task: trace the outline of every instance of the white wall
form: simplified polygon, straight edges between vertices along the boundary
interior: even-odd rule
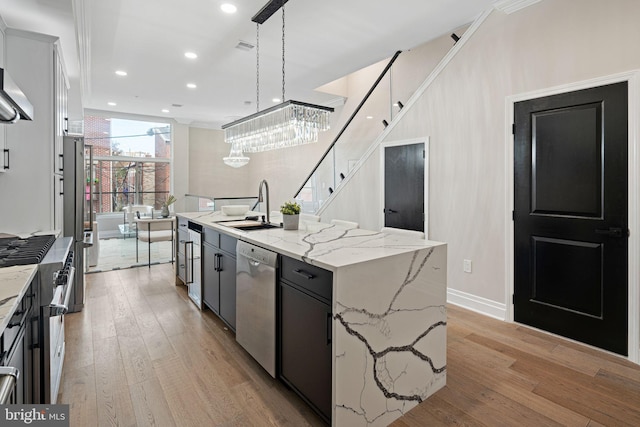
[[[448,288],[495,302],[499,306],[505,306],[505,228],[508,215],[505,211],[506,197],[505,100],[508,96],[640,68],[640,26],[636,23],[640,13],[640,2],[633,0],[545,0],[510,15],[494,11],[434,82],[416,101],[389,133],[386,142],[430,136],[430,213],[429,235],[431,239],[448,243]],[[322,218],[340,212],[361,222],[364,228],[378,229],[381,225],[377,217],[369,215],[382,209],[376,188],[363,197],[362,191],[370,183],[379,182],[379,157],[376,151],[349,184],[353,191],[342,191]],[[473,260],[473,274],[462,273],[462,259]]]
[[[224,143],[224,131],[191,127],[189,131],[189,166],[188,170],[189,186],[188,194],[216,197],[240,197],[257,195],[257,187],[249,189],[249,175],[247,167],[237,168],[230,167],[224,164],[223,157],[229,156],[230,145]]]
[[[185,202],[184,195],[189,193],[189,176],[186,171],[190,171],[190,128],[186,125],[171,121],[172,131],[172,143],[173,169],[171,174],[172,186],[171,184],[172,191],[177,199],[173,207],[174,212],[180,212],[185,210]]]

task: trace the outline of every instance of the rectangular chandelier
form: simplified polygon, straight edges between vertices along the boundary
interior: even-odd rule
[[[225,133],[225,142],[239,145],[243,152],[252,153],[317,142],[319,132],[330,129],[330,113],[335,110],[330,107],[315,105],[292,100],[288,100],[280,104],[222,126]]]

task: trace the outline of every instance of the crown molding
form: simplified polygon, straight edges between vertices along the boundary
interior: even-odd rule
[[[507,14],[510,14],[532,5],[541,1],[542,0],[497,0],[492,6],[497,10]]]
[[[13,36],[25,38],[33,40],[41,41],[47,43],[55,44],[59,41],[59,37],[35,32],[8,27],[5,31],[5,34],[9,36]]]

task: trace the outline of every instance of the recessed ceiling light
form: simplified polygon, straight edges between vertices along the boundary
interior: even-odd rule
[[[279,98],[274,98],[273,97],[272,102],[277,103],[281,102],[281,99]]]
[[[165,109],[160,110],[164,113],[169,113],[170,111],[171,110]]]
[[[107,104],[110,106],[115,106],[118,105],[114,102],[108,102]]]
[[[366,116],[366,119],[373,119],[373,116]]]
[[[220,6],[220,7],[223,12],[230,14],[234,13],[237,11],[237,7],[234,5],[229,3],[225,3]]]
[[[118,70],[114,72],[116,73],[115,74],[119,76],[127,76],[127,72],[122,70]]]
[[[192,52],[185,52],[184,56],[187,58],[191,59],[195,59],[199,56],[196,53]]]
[[[197,85],[193,83],[188,83],[186,86],[191,89],[193,89],[197,88]]]
[[[394,108],[395,107],[398,107],[398,103],[393,103]]]

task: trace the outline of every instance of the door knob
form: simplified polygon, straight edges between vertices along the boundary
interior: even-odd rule
[[[397,211],[392,209],[385,209],[385,211],[384,209],[385,213],[397,213]]]
[[[604,236],[620,238],[624,237],[628,237],[630,234],[629,230],[627,228],[626,232],[621,228],[614,227],[610,227],[607,229],[597,229],[595,230],[596,234],[604,235]]]

